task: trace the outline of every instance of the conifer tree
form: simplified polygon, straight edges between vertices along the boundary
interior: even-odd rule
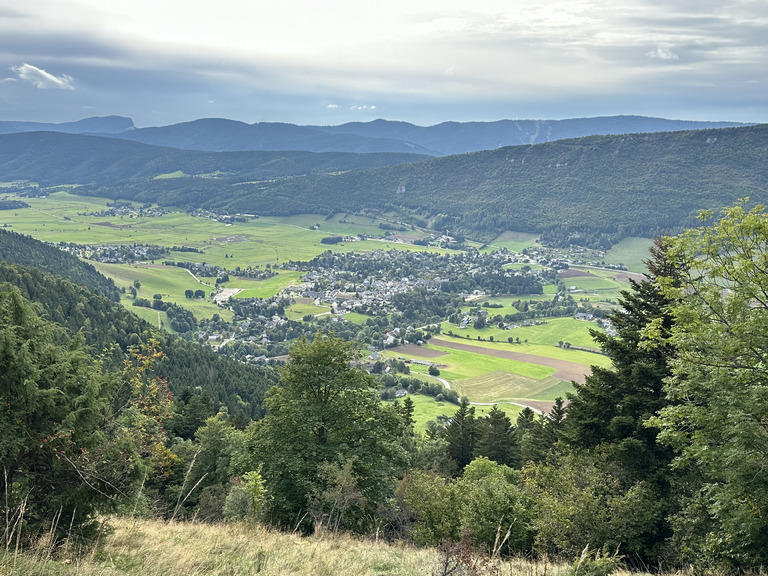
[[[478,434],[477,423],[475,416],[475,408],[470,406],[467,399],[463,398],[458,409],[451,419],[450,423],[446,428],[446,439],[448,442],[448,454],[456,463],[459,471],[463,470],[465,466],[471,462],[474,456],[476,443]]]
[[[483,456],[499,464],[514,467],[519,467],[520,461],[520,451],[511,421],[507,415],[496,406],[493,407],[486,417],[479,421],[479,433],[475,452],[475,456]]]
[[[71,535],[84,535],[96,526],[95,514],[114,509],[121,499],[128,498],[139,468],[134,440],[111,417],[119,377],[104,375],[100,365],[87,355],[80,338],[69,341],[65,333],[55,325],[43,321],[15,287],[0,286],[0,473],[4,476],[0,485],[0,510],[11,526],[23,516],[24,536],[33,538],[45,530],[53,530],[54,536],[63,537],[71,529]]]

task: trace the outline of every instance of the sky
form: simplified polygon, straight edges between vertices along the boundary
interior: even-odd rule
[[[64,122],[92,116],[118,115],[131,117],[137,126],[160,126],[215,116],[243,121],[328,125],[385,118],[426,126],[446,121],[489,121],[503,119],[555,119],[630,114],[692,120],[768,122],[768,1],[759,0],[389,0],[385,2],[331,0],[0,0],[0,120]]]

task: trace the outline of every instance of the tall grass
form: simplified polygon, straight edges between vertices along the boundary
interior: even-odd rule
[[[168,576],[229,575],[233,576],[272,575],[321,576],[371,576],[375,575],[428,576],[444,573],[446,568],[458,565],[453,574],[467,574],[509,576],[561,576],[568,567],[519,560],[507,562],[496,559],[467,559],[466,552],[452,549],[419,549],[409,545],[321,532],[309,537],[283,533],[257,525],[235,523],[213,525],[188,522],[169,522],[122,517],[109,519],[110,530],[92,550],[79,556],[71,549],[60,548],[52,552],[43,545],[16,552],[12,546],[0,552],[0,573],[4,576],[111,576],[115,575]]]

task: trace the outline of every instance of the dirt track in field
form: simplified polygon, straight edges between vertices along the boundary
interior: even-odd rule
[[[498,350],[444,340],[439,338],[434,337],[430,340],[430,344],[480,354],[540,365],[556,369],[556,372],[552,375],[560,380],[569,381],[573,380],[578,383],[584,383],[586,375],[590,373],[590,369],[584,365],[564,360],[549,358],[536,355],[502,350]]]
[[[443,356],[447,353],[440,351],[434,350],[412,344],[408,344],[394,347],[392,350],[403,356],[411,355],[426,358],[436,358],[440,356]]]

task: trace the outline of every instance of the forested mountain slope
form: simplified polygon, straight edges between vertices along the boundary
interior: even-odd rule
[[[15,254],[15,264],[0,258],[0,283],[7,282],[19,288],[23,297],[38,304],[44,312],[46,318],[64,327],[72,337],[79,332],[94,355],[100,354],[114,343],[118,346],[107,359],[119,365],[129,347],[147,343],[152,339],[157,340],[164,355],[156,367],[156,372],[169,380],[171,391],[176,395],[186,388],[200,387],[212,397],[218,406],[226,406],[232,414],[241,410],[248,419],[260,414],[264,392],[276,382],[276,376],[272,368],[244,365],[219,355],[209,348],[190,343],[153,328],[146,322],[116,303],[99,294],[95,294],[82,285],[31,266],[27,266],[17,263],[23,260],[35,265],[50,268],[52,263],[59,262],[59,253],[68,258],[57,249],[27,237],[16,235],[24,240],[14,245],[23,247],[25,251]],[[0,244],[4,244],[11,235],[4,232]]]
[[[768,201],[768,124],[751,127],[621,136],[596,136],[529,146],[517,146],[362,171],[229,184],[201,179],[184,179],[125,182],[116,186],[83,186],[83,193],[156,202],[188,208],[203,207],[222,211],[267,214],[354,212],[385,213],[412,223],[487,239],[507,229],[553,234],[560,237],[572,234],[647,235],[673,231],[696,224],[696,215],[703,209],[720,209],[747,195],[758,201]]]
[[[219,153],[178,150],[105,137],[66,134],[55,132],[28,132],[0,136],[0,181],[29,180],[43,185],[96,183],[113,184],[133,180],[150,180],[158,176],[177,172],[192,176],[204,176],[209,179],[230,178],[241,180],[257,180],[318,173],[330,173],[374,168],[395,163],[412,162],[427,157],[411,154],[384,153],[376,154],[289,152],[235,152]]]
[[[102,275],[90,264],[81,260],[73,255],[45,245],[34,238],[3,229],[0,233],[0,260],[34,267],[40,270],[54,273],[86,287],[91,291],[102,295],[115,302],[119,301],[120,293],[112,280]]]
[[[225,212],[282,215],[300,213],[368,212],[487,240],[507,229],[548,234],[561,240],[573,236],[610,236],[609,242],[626,235],[653,235],[694,225],[700,209],[720,209],[747,195],[758,201],[768,201],[768,124],[748,127],[614,136],[597,136],[479,152],[406,163],[413,155],[366,155],[275,152],[208,153],[172,150],[116,140],[48,133],[17,134],[0,137],[0,180],[27,179],[45,184],[80,183],[79,193],[163,204],[188,209],[205,208]],[[157,175],[174,173],[179,177],[157,179]]]

